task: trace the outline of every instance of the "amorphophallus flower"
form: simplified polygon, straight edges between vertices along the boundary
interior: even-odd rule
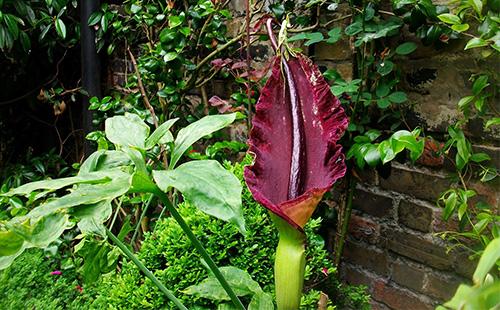
[[[249,142],[249,151],[255,155],[254,164],[245,169],[245,180],[255,200],[270,210],[273,220],[279,231],[279,242],[276,254],[275,267],[276,294],[278,310],[291,310],[299,308],[303,284],[305,265],[305,240],[304,227],[326,191],[330,189],[336,180],[344,176],[346,169],[342,152],[337,142],[347,128],[348,121],[338,99],[332,94],[329,86],[316,66],[304,55],[290,51],[285,45],[278,46],[272,34],[271,19],[267,23],[270,38],[277,52],[272,69],[272,73],[261,93],[252,123]]]

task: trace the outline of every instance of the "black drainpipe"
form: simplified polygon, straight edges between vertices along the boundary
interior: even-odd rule
[[[89,99],[92,97],[97,97],[101,98],[100,79],[101,72],[100,69],[100,60],[96,52],[95,35],[95,31],[93,27],[88,26],[88,20],[92,13],[98,10],[100,6],[99,0],[81,0],[81,55],[82,59],[81,63],[82,83],[82,88],[89,95],[83,97],[82,108],[82,123],[85,137],[90,132],[94,130],[92,122],[93,118],[93,113],[88,109],[89,105]],[[93,151],[89,140],[84,139],[84,155],[86,159]]]

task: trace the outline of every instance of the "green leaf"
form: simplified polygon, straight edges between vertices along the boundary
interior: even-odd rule
[[[166,144],[173,141],[173,137],[169,130],[172,126],[178,119],[179,118],[175,118],[167,121],[162,124],[146,139],[145,144],[146,149],[149,149],[159,143],[162,144]]]
[[[163,59],[164,59],[165,62],[169,62],[177,58],[178,54],[179,53],[173,52],[169,52],[165,54]]]
[[[373,167],[377,165],[380,161],[380,154],[375,145],[367,144],[366,143],[367,148],[366,149],[363,153],[364,159],[368,164],[369,166]]]
[[[461,32],[467,31],[469,28],[469,24],[465,23],[467,24],[460,24],[452,25],[451,27],[454,31]]]
[[[106,173],[99,172],[90,173],[82,174],[77,176],[58,179],[50,180],[45,180],[28,183],[12,190],[6,193],[0,195],[8,197],[19,195],[17,196],[29,196],[33,192],[39,190],[45,190],[54,191],[70,185],[81,183],[102,183],[109,180],[109,179]],[[36,199],[43,197],[39,195]]]
[[[15,16],[9,14],[5,14],[4,17],[4,21],[7,26],[8,30],[11,36],[14,40],[18,38],[19,32],[19,28],[17,24],[17,21]]]
[[[145,149],[145,141],[149,134],[150,129],[137,114],[125,113],[125,116],[116,116],[106,119],[105,124],[105,132],[107,139],[116,145],[121,146],[130,146]]]
[[[8,256],[0,256],[0,270],[2,270],[9,267],[16,258],[24,252],[25,248],[26,247],[22,247],[19,251],[12,255]]]
[[[394,159],[396,155],[393,150],[391,146],[391,144],[389,140],[384,140],[386,141],[383,141],[379,144],[378,149],[383,164],[385,164]]]
[[[188,148],[197,141],[202,138],[225,127],[234,122],[237,114],[233,113],[232,114],[220,115],[212,115],[206,116],[195,122],[180,130],[175,140],[173,150],[171,154],[170,164],[169,166],[171,170],[176,165],[178,161]]]
[[[448,196],[445,201],[445,208],[443,214],[443,218],[444,220],[448,220],[452,214],[455,209],[456,209],[458,197],[456,193],[453,190]]]
[[[15,233],[11,231],[0,231],[0,257],[5,256],[10,256],[15,254],[19,251],[20,251],[24,243],[24,239]],[[1,266],[0,269],[2,269]]]
[[[184,16],[181,16],[171,15],[168,17],[169,23],[169,28],[175,28],[179,26],[183,23],[184,19],[185,19]]]
[[[500,125],[500,118],[498,117],[494,117],[496,118],[493,118],[487,121],[485,125],[485,129],[489,128],[491,126],[495,126]]]
[[[480,162],[487,161],[491,160],[490,156],[484,153],[476,153],[471,155],[470,160],[476,162]]]
[[[377,106],[382,109],[385,109],[390,106],[391,102],[387,99],[386,98],[382,98],[382,99],[377,100]]]
[[[500,238],[497,238],[490,242],[482,254],[476,269],[473,275],[473,282],[480,285],[484,283],[484,280],[489,271],[497,264],[500,257]]]
[[[97,11],[93,13],[92,13],[88,20],[88,26],[93,26],[99,23],[102,17],[102,12]]]
[[[342,32],[340,27],[337,27],[332,29],[327,33],[329,37],[326,41],[326,43],[332,44],[335,43],[340,40],[341,36],[342,36]]]
[[[385,60],[377,65],[377,72],[383,76],[384,76],[392,72],[394,65],[394,63],[388,60]]]
[[[248,273],[235,267],[230,266],[218,268],[237,296],[247,296],[247,295],[263,293],[258,283],[252,279]],[[216,278],[212,274],[199,284],[188,287],[183,292],[189,295],[194,295],[199,297],[217,301],[226,300],[231,300]]]
[[[270,294],[263,292],[259,292],[255,294],[254,294],[248,307],[248,310],[275,310],[272,297]]]
[[[55,24],[56,31],[61,38],[65,39],[66,37],[66,27],[64,23],[60,18],[56,19]]]
[[[477,96],[481,91],[489,85],[488,80],[488,76],[486,75],[481,75],[474,81],[472,89],[473,93],[473,94]]]
[[[470,0],[468,1],[471,6],[472,6],[479,16],[482,16],[483,3],[482,0]]]
[[[469,103],[473,101],[475,97],[473,96],[468,96],[461,98],[458,103],[458,107],[461,109],[465,109],[463,108],[469,104]]]
[[[37,221],[33,227],[31,234],[27,240],[29,247],[35,246],[36,247],[42,248],[46,247],[56,240],[61,236],[64,231],[72,227],[74,225],[69,221],[69,217],[67,214],[60,212],[55,212],[42,217]]]
[[[397,47],[395,51],[397,54],[402,55],[407,55],[411,53],[417,49],[417,44],[413,42],[405,42]]]
[[[132,163],[130,157],[125,153],[121,151],[109,150],[100,150],[102,151],[97,151],[92,154],[84,161],[80,167],[79,176],[91,172],[100,171],[102,170],[128,166]],[[105,176],[106,172],[103,172]]]
[[[72,216],[76,217],[79,220],[77,224],[78,227],[83,234],[96,234],[105,237],[106,235],[105,226],[102,224],[109,219],[112,213],[112,207],[110,201],[103,201],[93,204],[80,206],[73,209]]]
[[[217,218],[233,223],[237,226],[242,234],[245,234],[245,226],[241,206],[241,197],[242,187],[238,179],[230,172],[222,167],[217,161],[211,160],[199,160],[187,162],[172,170],[153,171],[153,177],[159,188],[165,192],[171,187],[178,189],[186,199],[202,211]]]
[[[379,83],[379,84],[376,89],[376,93],[377,97],[381,98],[386,96],[389,94],[390,90],[390,86],[387,84],[383,83]]]
[[[128,173],[116,169],[111,171],[106,171],[109,181],[104,183],[96,184],[81,184],[75,189],[65,196],[51,200],[34,209],[28,213],[27,217],[33,219],[37,219],[60,210],[64,210],[73,207],[88,204],[93,204],[105,200],[111,200],[124,194],[129,190],[131,183],[132,176]]]
[[[461,24],[461,19],[457,16],[453,14],[447,13],[443,14],[438,15],[438,18],[442,21],[448,24],[456,25],[457,24]]]
[[[306,33],[300,33],[298,34],[293,36],[289,38],[288,37],[288,42],[292,42],[300,40],[304,40],[307,39]]]
[[[395,92],[390,94],[388,97],[389,100],[394,103],[402,103],[408,100],[406,93],[399,91],[400,92]]]
[[[482,47],[487,46],[489,45],[488,41],[484,40],[480,38],[474,38],[470,40],[469,40],[464,49],[465,50],[469,50],[467,49]]]
[[[306,37],[307,41],[303,44],[306,46],[309,46],[316,43],[321,42],[324,38],[323,34],[320,32],[313,32],[315,33],[310,33],[306,35]]]

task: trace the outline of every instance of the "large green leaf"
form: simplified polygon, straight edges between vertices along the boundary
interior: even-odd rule
[[[72,227],[74,223],[71,223],[67,214],[60,212],[55,212],[41,218],[36,222],[31,233],[31,235],[27,240],[29,247],[37,247],[41,248],[46,247],[51,243],[58,239],[64,231]]]
[[[500,258],[500,238],[497,238],[490,242],[482,254],[477,267],[474,273],[473,278],[473,282],[476,284],[483,284],[485,278],[488,273],[492,268],[498,262]]]
[[[232,266],[218,268],[237,296],[243,296],[261,293],[263,292],[258,283],[252,279],[250,275],[247,272]],[[216,276],[211,275],[199,284],[188,287],[187,289],[183,291],[185,294],[197,296],[217,301],[226,300],[230,300],[230,299],[226,292],[215,277]]]
[[[86,173],[125,166],[131,165],[131,160],[129,156],[122,151],[108,150],[100,150],[102,151],[97,151],[90,155],[82,164],[79,171],[79,176]]]
[[[162,124],[146,139],[145,143],[146,149],[149,149],[159,143],[164,144],[168,143],[173,141],[173,137],[169,130],[172,126],[178,119],[179,118],[175,118],[167,121]]]
[[[62,197],[51,200],[32,210],[27,216],[32,219],[37,219],[57,211],[66,209],[77,206],[97,203],[106,200],[111,200],[124,194],[128,191],[131,185],[132,176],[129,174],[119,170],[112,171],[108,171],[107,175],[111,180],[105,183],[95,184],[81,184],[70,193]]]
[[[187,149],[194,143],[203,137],[206,136],[223,128],[234,122],[236,118],[236,113],[223,115],[212,115],[206,116],[195,122],[180,130],[174,142],[175,145],[171,155],[170,164],[170,168],[172,169]]]
[[[262,291],[255,294],[254,294],[248,307],[248,310],[274,310],[274,306],[272,296],[269,294]]]
[[[150,129],[137,114],[125,113],[125,116],[116,116],[106,119],[105,124],[105,133],[107,138],[116,145],[123,146],[130,146],[145,149],[145,141],[149,134]]]
[[[16,258],[24,252],[25,248],[23,246],[19,251],[12,255],[8,256],[0,256],[0,270],[4,269],[10,266],[15,259]]]
[[[54,191],[74,184],[85,183],[101,183],[105,182],[109,180],[107,173],[99,172],[94,172],[90,173],[80,174],[77,176],[58,179],[38,181],[26,184],[16,188],[4,194],[0,195],[9,197],[18,195],[27,196],[33,192],[39,190],[45,190]]]
[[[0,256],[8,256],[13,255],[19,251],[23,245],[24,241],[24,239],[13,232],[11,231],[0,231]]]
[[[80,206],[73,208],[72,215],[78,219],[78,226],[82,233],[87,234],[97,234],[102,236],[106,236],[105,228],[103,223],[109,219],[112,213],[112,208],[111,204],[109,200],[105,200],[98,203],[87,205]]]
[[[238,179],[231,173],[220,165],[217,161],[211,160],[199,160],[185,163],[173,170],[169,170],[153,171],[153,177],[158,186],[161,190],[166,191],[171,187],[178,189],[184,196],[188,200],[194,204],[199,209],[208,214],[223,220],[231,222],[237,225],[240,231],[244,234],[245,230],[244,220],[241,207],[241,197],[242,187]]]

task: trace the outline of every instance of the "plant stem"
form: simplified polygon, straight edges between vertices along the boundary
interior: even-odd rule
[[[270,215],[279,232],[279,241],[276,253],[274,274],[275,276],[276,301],[278,310],[299,310],[303,287],[305,268],[305,251],[306,237],[304,233],[298,230],[276,215],[272,214]]]
[[[188,309],[174,296],[172,292],[165,287],[143,263],[128,249],[126,245],[115,236],[110,230],[106,229],[107,236],[111,239],[130,260],[156,285],[178,308],[184,310]]]
[[[341,231],[339,236],[337,245],[335,251],[335,259],[334,263],[337,268],[339,264],[342,256],[342,255],[346,237],[349,223],[351,215],[352,207],[353,195],[355,190],[355,186],[356,182],[352,176],[352,172],[347,172],[347,181],[348,185],[347,192],[347,197],[345,205],[344,212],[342,215],[341,227]]]
[[[166,194],[158,188],[153,194],[157,195],[164,205],[168,210],[180,226],[209,267],[221,285],[229,296],[231,300],[236,307],[241,310],[246,310],[242,303],[231,288],[226,280],[206,250],[200,242],[196,237],[190,228],[176,209],[171,203],[168,198]]]
[[[133,235],[131,239],[130,245],[133,246],[139,230],[141,226],[142,221],[153,199],[153,195],[151,195],[148,199],[138,220],[136,224],[136,227]]]

